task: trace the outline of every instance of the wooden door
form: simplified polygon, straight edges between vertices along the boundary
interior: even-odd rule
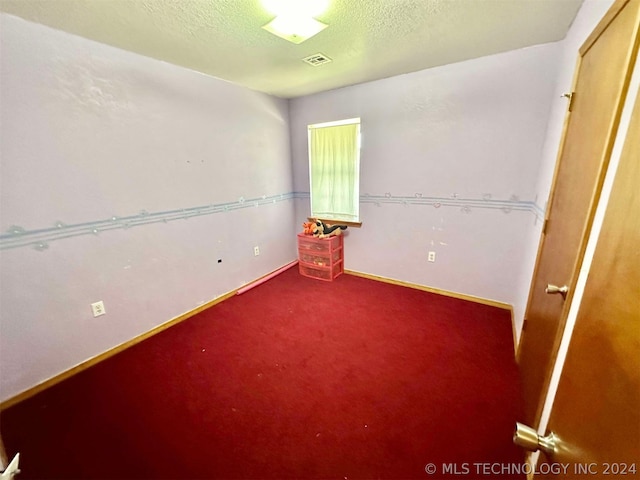
[[[518,352],[518,361],[521,373],[525,403],[524,423],[537,426],[576,282],[599,194],[616,133],[637,48],[640,0],[617,0],[580,49],[571,102],[571,110],[568,114],[541,241]],[[566,295],[544,293],[548,284],[569,287]]]
[[[557,462],[568,466],[566,478],[578,478],[582,475],[589,478],[640,478],[640,166],[640,97],[636,102],[617,172],[574,328],[548,426],[561,439],[561,447],[552,459],[543,459],[545,463]]]

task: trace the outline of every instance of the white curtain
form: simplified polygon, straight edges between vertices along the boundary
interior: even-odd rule
[[[310,128],[309,146],[310,150],[311,202],[312,216],[330,219],[337,219],[359,221],[359,124],[348,124],[346,125]]]

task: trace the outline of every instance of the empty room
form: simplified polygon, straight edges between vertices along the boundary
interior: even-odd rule
[[[639,0],[0,0],[0,479],[376,479],[640,477],[640,201]]]

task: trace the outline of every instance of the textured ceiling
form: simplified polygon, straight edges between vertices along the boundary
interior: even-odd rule
[[[317,19],[330,25],[323,32],[299,45],[289,43],[260,28],[274,17],[262,7],[260,0],[0,0],[0,10],[33,21],[104,43],[198,71],[280,97],[290,98],[538,44],[560,40],[564,37],[583,0],[332,0],[327,11]],[[317,67],[308,65],[300,59],[319,52],[329,56],[333,62]]]

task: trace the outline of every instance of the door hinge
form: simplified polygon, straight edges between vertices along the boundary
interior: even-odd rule
[[[568,99],[569,100],[568,107],[568,111],[571,112],[573,108],[573,103],[575,95],[575,92],[570,92],[572,93],[566,93],[561,96],[564,97]]]
[[[542,234],[545,235],[547,234],[547,232],[549,220],[547,217],[544,221],[542,229]]]
[[[525,331],[527,327],[528,320],[529,319],[525,318],[524,317],[521,331],[523,332]]]

